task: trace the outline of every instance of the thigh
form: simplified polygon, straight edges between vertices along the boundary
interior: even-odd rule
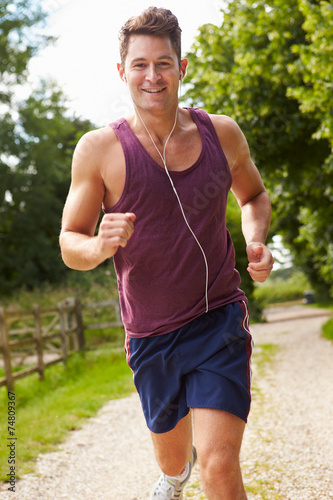
[[[246,422],[250,408],[251,398],[250,386],[251,378],[250,360],[252,349],[252,337],[244,322],[246,309],[244,304],[244,312],[240,303],[234,303],[210,312],[206,316],[203,328],[193,332],[184,344],[183,349],[191,353],[189,357],[189,370],[186,376],[186,394],[187,406],[193,408],[207,408],[216,409],[233,414],[242,419]]]
[[[127,361],[133,372],[135,385],[139,394],[144,414],[148,428],[154,433],[161,434],[167,433],[173,429],[181,419],[185,417],[189,412],[186,400],[186,388],[183,379],[181,361],[177,353],[178,332],[173,332],[157,337],[138,339],[128,338],[126,343]]]

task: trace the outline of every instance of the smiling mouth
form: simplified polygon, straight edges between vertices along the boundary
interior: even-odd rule
[[[166,86],[165,88],[159,89],[141,89],[145,92],[151,94],[155,94],[160,93],[166,89]]]

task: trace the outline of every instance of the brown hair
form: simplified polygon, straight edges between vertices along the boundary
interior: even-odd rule
[[[124,67],[126,58],[128,51],[129,39],[132,34],[142,34],[154,36],[168,36],[175,51],[180,65],[181,57],[181,29],[178,23],[178,19],[170,10],[154,7],[149,7],[138,16],[130,18],[122,27],[119,34],[120,50],[120,54],[122,66]]]

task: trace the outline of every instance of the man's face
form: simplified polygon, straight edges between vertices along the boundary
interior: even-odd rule
[[[157,112],[165,111],[178,105],[178,89],[181,72],[185,73],[187,61],[183,60],[180,68],[177,56],[168,37],[161,37],[146,35],[131,35],[129,42],[129,46],[124,69],[121,64],[117,66],[121,77],[126,79],[133,100],[137,106],[144,110],[151,112]]]

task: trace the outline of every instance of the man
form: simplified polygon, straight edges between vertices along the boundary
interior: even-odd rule
[[[240,447],[250,405],[250,360],[252,344],[249,330],[246,298],[239,286],[239,274],[234,268],[234,250],[225,222],[226,201],[230,187],[242,210],[242,225],[249,262],[248,271],[255,281],[263,282],[270,274],[274,260],[265,243],[270,221],[270,202],[257,169],[251,160],[246,139],[235,122],[226,116],[210,116],[202,110],[182,108],[178,106],[178,86],[186,72],[187,60],[180,57],[180,30],[177,19],[170,11],[153,7],[126,22],[120,33],[121,62],[118,66],[119,76],[127,83],[134,105],[134,114],[126,119],[122,118],[108,127],[86,134],[78,143],[73,160],[72,182],[64,210],[60,243],[64,262],[71,268],[89,271],[113,256],[118,279],[119,294],[126,335],[126,352],[153,441],[156,457],[163,473],[153,488],[151,499],[180,499],[197,455],[204,489],[209,500],[242,500],[246,498],[239,462]],[[95,235],[101,204],[105,214]],[[192,445],[192,421],[194,431],[195,449]]]

